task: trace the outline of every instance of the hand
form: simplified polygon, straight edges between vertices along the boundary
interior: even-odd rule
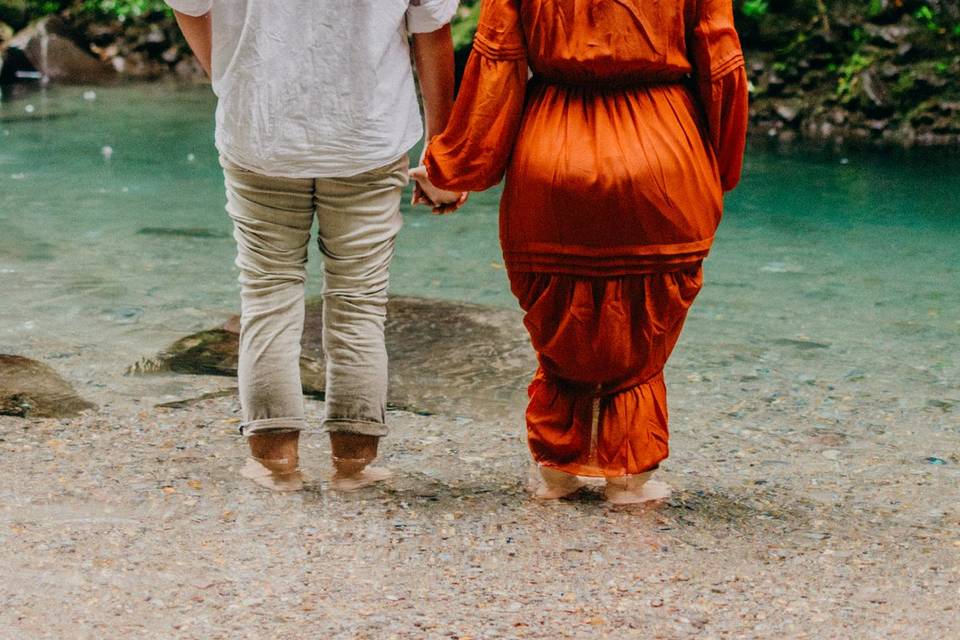
[[[435,215],[442,215],[454,212],[466,202],[469,196],[469,192],[460,192],[448,191],[435,187],[429,180],[426,170],[422,165],[410,170],[409,175],[416,183],[412,200],[412,204],[422,204],[431,207]]]

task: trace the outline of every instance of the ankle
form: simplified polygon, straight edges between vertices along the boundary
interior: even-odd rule
[[[379,437],[360,434],[335,432],[330,432],[330,438],[333,463],[337,474],[343,476],[351,476],[356,475],[363,471],[377,456]]]
[[[275,470],[287,469],[292,470],[297,468],[299,461],[299,431],[292,432],[268,433],[260,433],[249,436],[248,440],[251,457]]]
[[[248,437],[251,455],[260,458],[275,458],[298,454],[298,450],[300,431],[287,431],[285,432],[265,432],[253,434]]]

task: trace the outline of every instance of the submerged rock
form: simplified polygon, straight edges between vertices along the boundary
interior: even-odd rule
[[[408,297],[397,297],[390,300],[386,328],[387,346],[390,357],[390,401],[393,406],[423,413],[442,413],[452,415],[472,415],[488,418],[504,418],[520,412],[525,404],[525,390],[536,364],[518,312],[464,303]],[[239,322],[234,316],[223,327],[197,333],[179,340],[163,353],[134,365],[127,373],[138,374],[165,371],[194,374],[236,376]],[[305,326],[300,364],[303,390],[310,395],[323,396],[325,383],[325,367],[322,348],[322,299],[307,302]]]
[[[20,356],[4,354],[0,354],[0,415],[10,415],[22,417],[48,417],[57,418],[73,416],[86,409],[94,409],[95,405],[80,398],[69,384],[46,364]]]
[[[136,232],[140,235],[170,236],[177,237],[204,238],[229,238],[229,234],[204,228],[177,228],[155,227],[146,227],[141,229]]]
[[[774,344],[782,346],[790,346],[802,350],[826,349],[831,348],[829,344],[803,339],[778,338],[771,341]]]

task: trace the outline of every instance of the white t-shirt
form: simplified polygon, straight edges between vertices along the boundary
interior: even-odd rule
[[[195,17],[212,11],[212,87],[219,100],[216,115],[216,141],[218,150],[235,165],[266,175],[289,177],[328,177],[354,175],[388,164],[408,152],[423,135],[407,39],[408,32],[432,32],[448,24],[457,8],[458,0],[166,0],[173,9]]]

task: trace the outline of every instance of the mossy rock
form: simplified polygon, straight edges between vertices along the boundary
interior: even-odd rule
[[[394,297],[389,301],[386,328],[387,346],[390,358],[390,402],[392,406],[425,413],[439,413],[497,419],[515,415],[525,407],[525,390],[536,364],[519,312],[463,303],[410,297]],[[235,316],[221,327],[197,333],[179,340],[164,352],[134,365],[127,373],[140,374],[169,371],[181,373],[236,376],[239,320]],[[307,302],[300,368],[304,394],[323,397],[325,385],[325,364],[322,346],[322,299]]]

